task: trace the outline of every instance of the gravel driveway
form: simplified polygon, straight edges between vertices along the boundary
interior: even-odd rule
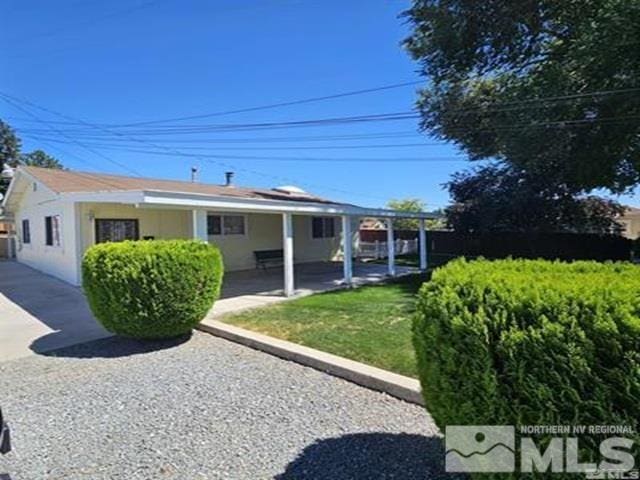
[[[263,479],[396,479],[431,478],[441,476],[442,448],[437,431],[427,413],[421,408],[310,369],[199,332],[181,342],[144,344],[114,337],[55,351],[56,356],[37,356],[0,363],[0,403],[11,426],[15,451],[0,459],[0,475],[8,472],[13,480],[52,479]]]

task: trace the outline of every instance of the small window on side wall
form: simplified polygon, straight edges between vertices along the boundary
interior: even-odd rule
[[[24,219],[23,221],[22,219],[22,242],[25,244],[29,244],[31,243],[30,232],[30,224],[28,219]]]
[[[331,238],[335,237],[335,224],[334,217],[312,217],[312,238]]]
[[[45,244],[48,246],[60,247],[61,243],[61,219],[60,215],[55,215],[51,216],[45,216]]]

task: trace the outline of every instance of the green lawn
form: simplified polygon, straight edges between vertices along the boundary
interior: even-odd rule
[[[351,290],[343,290],[315,295],[233,315],[226,316],[220,319],[224,322],[365,363],[404,375],[417,377],[415,359],[411,338],[411,323],[415,305],[415,294],[426,277],[414,274],[383,285],[368,286]]]

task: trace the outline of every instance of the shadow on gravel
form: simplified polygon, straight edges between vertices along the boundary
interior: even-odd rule
[[[345,435],[340,437],[319,440],[304,449],[300,455],[286,467],[286,471],[275,477],[278,480],[321,480],[364,479],[371,480],[395,478],[406,480],[415,479],[445,479],[464,478],[444,473],[444,448],[440,438],[409,434],[363,433]]]
[[[171,339],[159,340],[139,340],[115,336],[103,339],[96,340],[45,352],[39,353],[45,356],[75,358],[116,358],[148,353],[176,347],[188,341],[192,335],[191,333]]]

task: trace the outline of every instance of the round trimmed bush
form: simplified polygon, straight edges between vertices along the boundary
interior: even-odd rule
[[[413,327],[419,374],[426,405],[441,430],[450,425],[626,425],[638,432],[640,414],[640,267],[627,263],[574,262],[568,263],[531,260],[471,261],[457,260],[435,271],[430,282],[424,284],[419,293],[418,311]],[[586,436],[580,438],[581,452],[585,458],[599,459],[598,446],[602,438]],[[522,478],[522,474],[502,475],[495,478]],[[528,478],[550,478],[541,472]],[[640,446],[640,434],[635,433],[633,439]]]
[[[204,242],[185,240],[154,240],[150,241],[131,241],[98,244],[88,249],[84,256],[82,264],[83,287],[91,309],[98,321],[109,331],[126,337],[155,339],[175,337],[190,332],[204,317],[213,305],[219,294],[223,272],[221,254],[217,248]]]

